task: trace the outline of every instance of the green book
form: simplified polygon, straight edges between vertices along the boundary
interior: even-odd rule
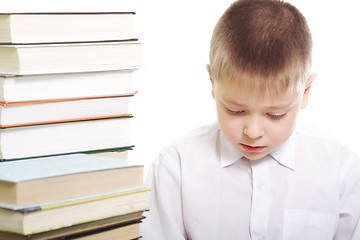
[[[5,128],[0,128],[0,161],[20,159],[74,153],[79,153],[126,148],[133,146],[130,139],[130,131],[129,126],[132,115],[124,117],[118,117],[95,119],[79,121],[53,123]]]

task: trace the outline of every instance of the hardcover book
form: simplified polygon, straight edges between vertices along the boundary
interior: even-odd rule
[[[132,116],[128,112],[130,98],[135,95],[131,95],[129,96],[105,97],[94,98],[78,99],[52,100],[47,101],[27,102],[3,103],[0,102],[0,127],[4,128],[22,126],[66,122],[105,118],[128,116]]]
[[[147,193],[149,189],[142,187],[134,188],[76,198],[55,202],[51,202],[42,204],[19,207],[14,207],[3,205],[0,206],[0,231],[17,233],[23,235],[29,235],[62,228],[66,226],[72,226],[84,223],[132,213],[147,210]]]
[[[61,42],[74,42],[116,40],[126,40],[134,38],[133,21],[134,12],[108,12],[60,13],[56,13],[4,13],[0,14],[0,43],[38,43]]]
[[[123,159],[84,154],[70,154],[50,157],[36,158],[26,160],[3,162],[0,166],[0,204],[15,206],[20,206],[37,204],[100,193],[141,186],[143,185],[143,165],[139,165]]]
[[[60,74],[21,75],[0,75],[0,98],[0,102],[22,102],[33,101],[54,100],[97,97],[114,96],[129,95],[135,91],[133,84],[133,73],[136,69],[128,69],[128,70],[96,72],[64,73]]]
[[[129,127],[131,116],[126,117],[89,120],[69,122],[16,127],[6,128],[0,128],[0,160],[12,160],[35,157],[84,152],[89,152],[131,148],[130,131]]]
[[[140,42],[136,41],[111,41],[107,42],[103,42],[63,44],[45,44],[17,45],[0,45],[0,74],[18,74],[22,75],[29,74],[43,74],[75,72],[108,71],[140,67],[142,63],[141,56]]]
[[[0,240],[59,240],[74,239],[74,237],[85,237],[96,236],[95,240],[102,239],[117,239],[134,239],[139,237],[139,224],[144,217],[142,215],[143,211],[117,216],[95,221],[69,226],[54,230],[33,234],[27,235],[23,235],[15,233],[0,231]],[[113,238],[102,238],[105,234],[109,237],[110,232],[112,237]],[[138,237],[132,237],[136,235]]]

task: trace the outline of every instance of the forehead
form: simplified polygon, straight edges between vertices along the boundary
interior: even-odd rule
[[[262,107],[270,109],[274,109],[285,108],[290,107],[297,103],[300,98],[301,94],[299,92],[290,94],[288,92],[284,92],[281,94],[270,91],[264,93],[258,90],[254,90],[252,91],[247,87],[244,88],[241,84],[235,84],[231,81],[222,81],[218,82],[215,82],[215,95],[227,104],[236,107],[246,107],[251,106]]]
[[[260,73],[255,72],[243,71],[240,69],[231,70],[233,71],[229,71],[220,79],[216,79],[215,82],[222,88],[228,90],[236,91],[249,96],[257,96],[262,98],[268,96],[280,98],[287,98],[297,94],[304,88],[304,83],[303,79],[298,76],[298,74],[293,74],[293,72],[288,69],[290,71],[279,72],[276,74],[269,74],[265,75]]]

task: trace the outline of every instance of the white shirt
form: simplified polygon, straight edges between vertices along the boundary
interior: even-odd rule
[[[229,240],[233,239],[242,240],[310,240],[351,239],[360,240],[360,159],[337,141],[313,129],[297,126],[287,141],[270,155],[258,160],[250,161],[242,156],[236,149],[225,140],[216,124],[198,129],[164,149],[154,161],[147,178],[147,184],[151,189],[149,200],[150,211],[146,213],[146,218],[140,226],[144,240]]]

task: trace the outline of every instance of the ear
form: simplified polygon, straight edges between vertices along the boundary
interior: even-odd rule
[[[206,66],[209,76],[212,86],[212,89],[211,94],[214,99],[215,99],[214,83],[214,81],[212,77],[211,72],[210,66],[208,63]]]
[[[303,94],[302,101],[301,109],[307,108],[306,107],[308,104],[308,99],[311,86],[316,77],[316,74],[311,74],[308,80],[307,81],[305,89]]]

